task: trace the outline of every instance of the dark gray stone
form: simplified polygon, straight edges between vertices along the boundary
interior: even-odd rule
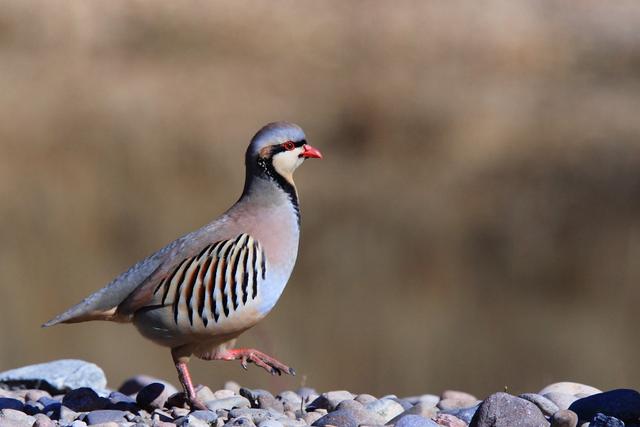
[[[599,413],[592,420],[589,425],[589,427],[624,427],[626,423],[614,417],[607,416],[603,414]]]
[[[262,397],[273,398],[273,395],[269,392],[265,390],[259,389],[252,389],[241,387],[239,391],[239,394],[249,400],[251,407],[255,408],[259,408],[258,398],[262,396]]]
[[[34,415],[43,411],[44,407],[45,406],[38,402],[27,402],[24,406],[22,410],[27,414],[30,415]]]
[[[126,411],[114,410],[107,410],[100,410],[92,411],[88,413],[84,420],[88,425],[97,424],[101,424],[111,422],[122,423],[127,422],[126,415]]]
[[[106,409],[126,411],[137,412],[138,406],[136,400],[131,397],[120,392],[114,391],[109,396],[109,403],[106,408]]]
[[[16,410],[21,411],[23,410],[24,406],[23,402],[17,399],[4,397],[0,397],[0,410],[3,409],[12,409]]]
[[[560,410],[553,414],[551,418],[551,427],[576,427],[578,423],[578,419],[577,415],[572,411],[564,409],[566,410]]]
[[[140,407],[148,409],[160,409],[164,407],[170,395],[164,383],[150,383],[139,391],[136,397],[136,402]]]
[[[323,393],[315,399],[310,403],[306,407],[307,411],[313,411],[317,409],[324,409],[330,412],[334,410],[338,405],[340,403],[345,400],[353,400],[355,396],[347,391],[330,391],[332,392]]]
[[[626,422],[636,422],[640,417],[640,393],[634,390],[626,389],[618,389],[592,395],[575,401],[569,408],[578,415],[580,421],[585,422],[592,420],[598,413],[617,418]]]
[[[470,427],[548,427],[549,424],[539,408],[534,404],[526,400],[504,393],[495,393],[487,398],[480,406],[471,421]]]
[[[467,408],[454,409],[441,411],[441,413],[446,414],[452,415],[460,419],[469,424],[476,413],[480,406],[481,405],[477,405]]]
[[[395,427],[440,427],[438,424],[431,420],[421,416],[417,415],[407,415],[402,417],[396,422]]]
[[[171,395],[178,392],[178,390],[171,383],[152,377],[144,375],[137,375],[126,380],[120,387],[118,391],[126,395],[133,395],[137,393],[141,390],[146,386],[153,383],[160,383],[165,385],[167,392]]]
[[[62,401],[63,405],[72,410],[78,412],[86,412],[105,408],[109,403],[108,399],[100,397],[93,389],[86,387],[76,389],[72,390],[65,395]]]
[[[59,360],[53,362],[31,365],[7,371],[0,373],[0,384],[10,388],[14,387],[45,390],[52,394],[57,394],[70,390],[85,387],[104,389],[107,383],[104,372],[97,365],[80,360]]]

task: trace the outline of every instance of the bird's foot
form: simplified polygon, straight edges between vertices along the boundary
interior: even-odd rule
[[[243,368],[247,369],[247,363],[253,363],[262,368],[273,375],[282,375],[283,373],[292,375],[296,374],[294,369],[287,366],[270,356],[264,353],[254,349],[231,349],[215,355],[215,359],[224,360],[240,360]]]

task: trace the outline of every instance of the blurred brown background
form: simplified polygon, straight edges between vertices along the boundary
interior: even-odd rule
[[[457,388],[481,395],[507,387],[512,391],[534,391],[555,380],[575,380],[602,388],[639,387],[640,375],[638,330],[640,283],[640,4],[636,1],[334,2],[3,1],[0,8],[0,370],[58,358],[83,358],[103,366],[113,388],[128,376],[145,372],[177,383],[169,352],[142,339],[132,327],[98,322],[41,329],[39,325],[103,285],[140,258],[217,216],[237,198],[244,182],[243,153],[252,134],[267,121],[287,120],[302,124],[310,142],[326,155],[322,162],[308,162],[296,174],[303,210],[303,232],[298,265],[283,297],[269,319],[242,337],[240,343],[270,352],[299,370],[296,378],[272,378],[253,366],[246,374],[237,363],[193,361],[195,380],[217,388],[227,379],[276,391],[306,383],[321,390],[349,389],[356,392],[413,394]]]

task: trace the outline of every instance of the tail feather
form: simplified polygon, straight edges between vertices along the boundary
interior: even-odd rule
[[[42,325],[42,327],[48,327],[63,323],[76,323],[94,320],[116,320],[116,308],[107,311],[95,312],[88,312],[84,311],[84,307],[81,303],[60,314]]]

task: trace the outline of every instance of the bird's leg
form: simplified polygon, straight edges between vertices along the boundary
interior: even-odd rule
[[[189,358],[184,356],[180,356],[176,353],[178,349],[172,349],[172,355],[174,363],[178,373],[178,377],[181,384],[186,395],[187,400],[192,408],[203,410],[209,409],[197,398],[188,368],[187,363]]]
[[[280,375],[283,373],[295,375],[295,370],[285,365],[274,358],[254,349],[220,349],[211,355],[207,355],[205,360],[240,360],[243,368],[247,370],[247,363],[253,363],[262,368],[273,375],[277,374]]]

